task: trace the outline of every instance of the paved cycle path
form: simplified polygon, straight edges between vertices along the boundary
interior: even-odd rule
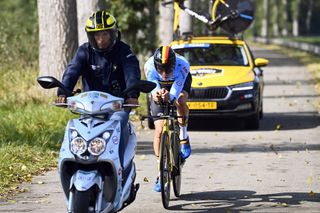
[[[204,119],[197,123],[203,127],[193,128],[189,131],[192,142],[192,155],[187,161],[183,169],[182,194],[178,200],[173,194],[170,204],[170,212],[264,212],[320,212],[320,117],[313,104],[315,100],[319,100],[319,95],[315,93],[311,77],[304,66],[300,64],[295,60],[271,51],[255,48],[253,50],[256,56],[267,57],[270,61],[270,65],[264,69],[265,82],[264,101],[264,117],[261,123],[261,128],[256,131],[248,131],[241,129],[242,124],[235,121],[211,121]],[[53,213],[66,212],[66,206],[60,186],[57,171],[55,170],[34,178],[32,184],[23,184],[22,187],[28,189],[27,192],[18,194],[14,201],[6,203],[0,203],[0,212],[30,212],[34,213],[47,212]],[[157,172],[152,147],[153,132],[149,130],[138,130],[137,134],[139,138],[137,153],[135,160],[137,169],[137,180],[140,184],[140,188],[135,201],[122,212],[167,212],[162,206],[160,193],[153,192],[153,186]]]

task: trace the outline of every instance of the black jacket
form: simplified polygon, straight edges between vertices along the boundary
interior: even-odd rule
[[[93,90],[111,93],[112,95],[119,96],[123,90],[129,87],[134,83],[141,78],[139,63],[136,57],[132,52],[128,45],[121,41],[117,41],[111,51],[107,53],[99,52],[94,50],[89,43],[85,43],[79,47],[74,57],[67,67],[63,75],[62,83],[72,92],[80,76],[82,76],[82,91],[91,91]],[[139,94],[136,90],[127,95],[132,98],[138,98]],[[62,95],[63,91],[58,89],[58,95]]]

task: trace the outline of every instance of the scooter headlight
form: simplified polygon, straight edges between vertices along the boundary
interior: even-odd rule
[[[71,151],[73,154],[80,155],[84,153],[87,149],[87,142],[81,137],[78,137],[74,138],[71,142]]]
[[[88,150],[92,155],[97,156],[104,152],[104,151],[106,147],[106,141],[102,138],[97,137],[97,138],[94,139],[89,143]]]

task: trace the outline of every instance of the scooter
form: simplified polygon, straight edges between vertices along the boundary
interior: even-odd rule
[[[80,114],[79,118],[69,120],[66,129],[59,156],[58,168],[61,184],[65,195],[68,213],[86,213],[91,212],[100,213],[115,212],[119,211],[134,201],[140,184],[135,184],[136,170],[133,160],[137,143],[137,140],[132,123],[128,122],[129,134],[128,140],[124,145],[120,145],[121,127],[120,122],[115,120],[109,120],[107,116],[118,110],[122,110],[126,107],[133,107],[132,105],[124,104],[124,98],[115,96],[104,92],[94,91],[84,92],[72,97],[72,92],[68,91],[61,82],[54,78],[49,76],[43,76],[36,79],[43,88],[48,89],[59,87],[67,94],[67,99],[66,104],[54,104],[57,106],[65,105],[72,113]],[[123,97],[129,92],[134,90],[146,93],[150,92],[156,85],[152,82],[140,80],[133,87],[126,89],[123,93]],[[125,151],[120,151],[122,147]],[[124,153],[121,157],[119,153]]]

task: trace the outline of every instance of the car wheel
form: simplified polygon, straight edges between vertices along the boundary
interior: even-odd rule
[[[246,122],[245,125],[248,130],[249,129],[254,130],[259,128],[260,122],[260,111],[257,112],[253,115],[249,117],[244,121]]]

